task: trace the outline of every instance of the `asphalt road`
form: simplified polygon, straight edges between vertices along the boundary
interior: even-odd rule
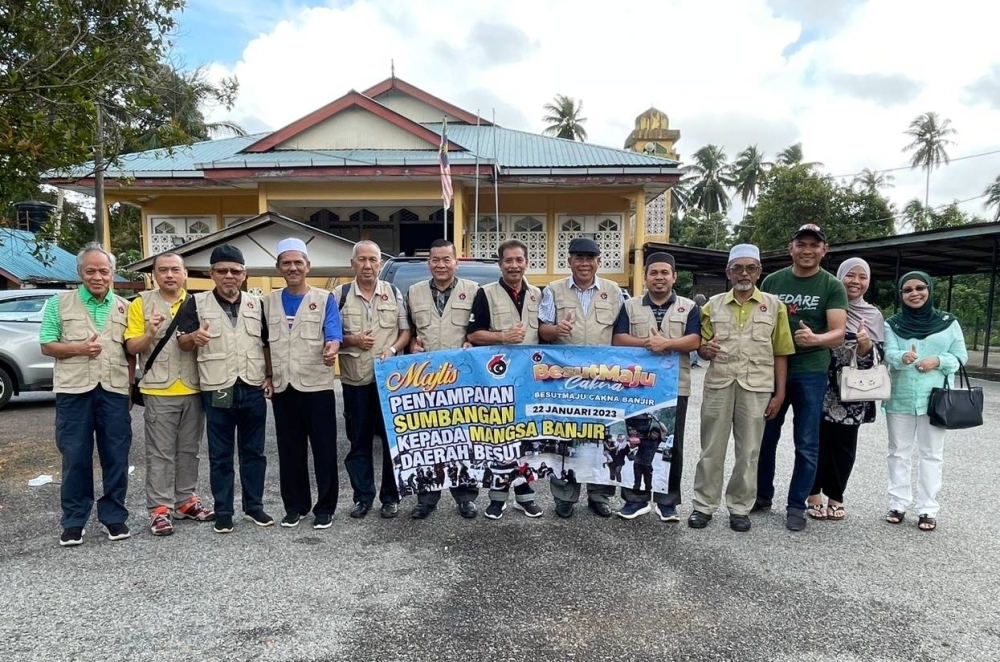
[[[885,421],[862,427],[858,461],[847,496],[848,517],[844,522],[812,522],[803,534],[785,531],[782,513],[755,516],[750,534],[731,533],[724,511],[702,532],[648,517],[633,521],[599,519],[582,509],[569,521],[555,519],[546,487],[539,490],[546,516],[533,521],[511,510],[499,521],[460,519],[447,496],[429,521],[347,519],[351,491],[341,471],[341,509],[331,530],[260,528],[239,520],[234,534],[218,536],[205,524],[179,522],[175,536],[155,540],[144,529],[142,418],[137,409],[129,497],[134,538],[110,543],[93,519],[82,548],[60,549],[58,485],[27,488],[27,479],[41,473],[59,474],[59,459],[53,444],[53,396],[47,394],[15,399],[0,415],[0,661],[29,660],[511,660],[766,660],[783,661],[994,660],[1000,658],[998,520],[993,498],[979,489],[997,481],[1000,384],[986,383],[987,423],[981,429],[948,433],[939,531],[918,532],[912,512],[902,527],[885,524]],[[273,427],[269,420],[266,504],[273,516],[281,517]],[[792,456],[790,423],[780,446],[776,503],[783,502]],[[685,501],[689,500],[697,443],[693,441],[685,462]],[[688,439],[697,440],[700,395],[692,397]],[[208,495],[207,459],[202,466],[202,493]],[[701,374],[696,370],[695,393],[701,392]]]

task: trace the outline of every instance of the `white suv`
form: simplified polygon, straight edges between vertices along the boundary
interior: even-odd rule
[[[41,354],[39,340],[39,334],[44,304],[52,296],[66,290],[21,289],[0,291],[0,408],[4,407],[12,396],[24,391],[43,391],[52,389],[54,360]]]

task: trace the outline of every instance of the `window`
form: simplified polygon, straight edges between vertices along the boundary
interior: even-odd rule
[[[561,225],[561,232],[581,232],[583,229],[582,223],[578,220],[573,218],[571,218],[564,221]]]
[[[498,231],[499,225],[497,218],[490,216],[480,216],[476,226],[473,218],[470,222],[474,232],[478,231],[480,233],[494,233]]]
[[[41,312],[49,295],[41,296],[20,297],[12,299],[0,300],[0,321],[41,321]]]
[[[208,234],[210,231],[209,226],[203,221],[196,221],[188,226],[189,233],[196,234]]]
[[[363,222],[378,222],[380,219],[379,215],[367,209],[362,209],[350,215],[350,221],[354,223]]]
[[[614,219],[610,218],[605,218],[600,220],[597,227],[597,231],[602,232],[618,232],[619,230],[618,222]]]
[[[309,216],[308,225],[326,231],[330,231],[332,226],[340,221],[340,215],[327,209],[322,209]]]
[[[515,232],[540,232],[544,230],[544,222],[540,219],[534,216],[525,216],[515,220],[513,230]]]
[[[176,230],[174,225],[166,222],[161,222],[154,227],[154,232],[157,234],[176,234]]]
[[[404,208],[397,211],[390,216],[390,221],[409,222],[420,222],[421,220],[420,216],[416,213],[408,209]]]
[[[201,216],[148,216],[148,222],[151,229],[150,236],[150,246],[152,254],[157,254],[177,247],[215,232],[218,224],[218,217],[211,215]]]

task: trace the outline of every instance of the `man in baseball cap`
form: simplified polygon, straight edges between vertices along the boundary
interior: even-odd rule
[[[806,236],[812,236],[820,240],[823,244],[827,243],[826,235],[819,226],[813,223],[807,223],[799,227],[792,237],[793,242],[797,239]]]

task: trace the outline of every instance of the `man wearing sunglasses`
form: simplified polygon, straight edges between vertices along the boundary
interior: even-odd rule
[[[206,416],[210,466],[210,482],[215,502],[216,519],[214,529],[219,534],[232,533],[234,509],[234,447],[238,445],[244,517],[261,527],[271,526],[274,521],[263,509],[264,481],[267,461],[264,452],[266,413],[265,397],[270,397],[272,389],[271,381],[265,370],[264,345],[267,341],[267,327],[262,324],[262,304],[260,298],[240,291],[246,277],[244,256],[237,247],[220,244],[211,254],[211,277],[216,286],[212,291],[195,294],[192,303],[179,313],[178,340],[181,350],[197,353],[199,377]]]
[[[845,287],[835,276],[821,268],[820,264],[828,249],[825,235],[819,226],[810,223],[800,226],[788,245],[793,264],[770,275],[762,282],[761,290],[776,295],[788,308],[788,320],[795,342],[796,353],[789,358],[785,401],[777,415],[766,423],[762,442],[757,476],[758,486],[754,511],[769,510],[773,500],[776,451],[787,410],[790,406],[794,409],[793,432],[795,459],[788,494],[786,514],[786,528],[792,531],[804,531],[806,502],[814,482],[818,462],[819,430],[832,350],[843,342],[846,327],[848,300]]]

